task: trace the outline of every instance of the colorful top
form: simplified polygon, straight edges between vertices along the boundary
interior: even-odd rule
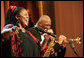
[[[36,37],[31,34],[32,33],[26,30],[26,32],[24,33],[20,30],[15,34],[11,34],[8,41],[3,41],[2,44],[2,54],[6,56],[11,56],[20,57],[24,56],[22,57],[40,57],[40,52],[41,52],[40,48],[39,41]],[[7,29],[8,28],[12,25],[6,25]],[[5,50],[5,51],[4,52],[4,50]]]

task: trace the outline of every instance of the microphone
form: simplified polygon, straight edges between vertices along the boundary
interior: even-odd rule
[[[41,32],[46,33],[56,38],[56,35],[52,33],[50,33],[46,30],[43,29],[45,28],[39,27],[34,27],[36,30]]]
[[[69,41],[70,46],[73,50],[75,54],[79,57],[79,55],[78,54],[72,41]]]

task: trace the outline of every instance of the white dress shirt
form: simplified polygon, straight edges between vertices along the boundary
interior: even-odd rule
[[[42,42],[41,40],[40,44],[42,44],[45,38],[43,37],[47,34],[45,33],[41,35]]]

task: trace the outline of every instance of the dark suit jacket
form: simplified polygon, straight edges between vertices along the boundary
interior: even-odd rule
[[[57,43],[55,43],[55,45],[53,47],[55,51],[56,52],[52,55],[49,56],[51,57],[64,57],[65,56],[66,48],[62,46]],[[36,30],[33,28],[29,28],[28,30],[38,39],[39,39],[40,42],[41,40],[41,36],[40,32]],[[51,40],[49,38],[48,45]]]

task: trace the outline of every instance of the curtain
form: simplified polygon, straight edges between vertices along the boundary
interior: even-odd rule
[[[51,27],[54,31],[54,33],[58,36],[62,34],[66,36],[68,38],[66,39],[74,38],[74,39],[79,36],[80,36],[82,40],[81,39],[81,43],[80,45],[74,42],[75,46],[75,48],[76,48],[79,55],[81,58],[83,55],[83,1],[1,1],[1,30],[3,29],[5,18],[5,16],[7,12],[8,7],[12,5],[14,5],[18,6],[23,7],[30,11],[31,17],[31,21],[32,19],[33,24],[37,24],[36,23],[41,15],[45,15],[45,14],[50,16],[52,21],[52,23]],[[76,57],[76,56],[68,44],[67,49],[65,56],[66,57]]]

